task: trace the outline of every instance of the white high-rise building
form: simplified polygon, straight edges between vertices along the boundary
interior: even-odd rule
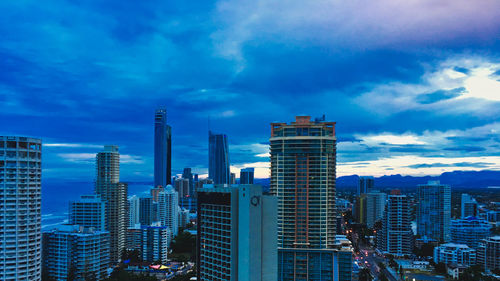
[[[42,143],[40,139],[22,137],[0,136],[0,281],[41,281],[41,266],[42,262],[41,241],[41,151]]]
[[[126,246],[126,234],[129,221],[128,211],[127,192],[128,187],[126,183],[119,182],[120,169],[119,164],[120,155],[118,151],[118,146],[110,145],[106,145],[103,151],[98,153],[96,157],[96,174],[95,190],[106,203],[106,230],[110,232],[110,250],[111,262],[116,262],[120,260],[121,253]]]
[[[387,203],[382,220],[382,229],[377,234],[377,248],[384,253],[388,253],[397,256],[408,255],[412,253],[413,247],[413,233],[411,227],[411,211],[410,202],[406,195],[401,195],[400,190],[394,190],[388,197]]]
[[[128,199],[129,207],[129,227],[132,227],[140,223],[140,198],[135,195],[134,195]]]
[[[158,218],[162,226],[166,226],[170,228],[174,236],[178,234],[178,205],[179,207],[178,200],[178,194],[170,184],[165,189],[158,194]]]

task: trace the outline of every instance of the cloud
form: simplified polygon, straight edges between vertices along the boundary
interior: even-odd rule
[[[337,176],[350,175],[354,174],[363,175],[372,175],[377,176],[386,175],[388,171],[397,171],[397,173],[405,175],[437,175],[443,173],[457,170],[472,171],[477,171],[485,169],[492,170],[500,170],[500,156],[464,157],[425,157],[413,155],[404,156],[384,157],[376,160],[368,161],[362,161],[370,163],[361,165],[357,162],[338,163],[337,172]]]
[[[68,148],[101,148],[104,146],[100,145],[89,144],[71,143],[43,143],[43,146],[46,147]]]
[[[57,155],[65,160],[65,161],[79,163],[95,163],[96,155],[95,153],[59,153]],[[120,154],[120,163],[123,164],[140,164],[144,163],[144,160],[139,156],[123,154]]]
[[[362,141],[368,145],[375,144],[385,144],[383,143],[398,145],[421,145],[426,144],[426,143],[420,140],[416,136],[412,135],[404,135],[400,136],[388,134],[381,134],[383,135],[367,136],[356,136]]]
[[[395,81],[372,85],[370,91],[361,94],[356,100],[362,106],[367,107],[383,116],[388,116],[396,113],[413,110],[440,115],[452,114],[457,116],[464,113],[479,116],[489,116],[493,117],[500,116],[499,104],[500,98],[500,82],[495,74],[500,68],[500,64],[493,63],[486,59],[479,57],[457,58],[449,59],[437,65],[436,69],[425,72],[417,83],[412,84]],[[467,69],[466,73],[457,71],[456,68]]]

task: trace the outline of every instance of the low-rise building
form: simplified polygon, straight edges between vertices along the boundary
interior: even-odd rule
[[[453,264],[468,266],[476,264],[476,251],[464,244],[445,243],[439,246],[434,249],[434,262],[436,263]]]
[[[107,270],[110,264],[110,241],[109,232],[105,231],[98,231],[91,228],[86,228],[76,225],[61,225],[54,229],[43,233],[43,264],[44,270],[49,277],[55,280],[60,281],[67,280],[70,275],[74,276],[76,280],[103,280],[107,275]]]

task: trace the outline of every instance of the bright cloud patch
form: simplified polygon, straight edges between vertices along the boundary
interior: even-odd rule
[[[445,172],[449,172],[457,170],[472,171],[477,171],[486,169],[491,170],[500,170],[500,156],[470,157],[457,157],[453,158],[449,157],[445,158],[441,157],[425,157],[410,155],[408,156],[399,156],[382,158],[377,160],[365,161],[358,161],[346,163],[338,163],[337,174],[339,176],[356,174],[361,175],[369,175],[380,176],[390,174],[417,175],[437,175]]]
[[[482,57],[463,59],[450,59],[441,63],[436,70],[425,73],[418,84],[409,84],[396,81],[370,86],[371,90],[362,94],[357,100],[358,104],[386,116],[396,113],[414,110],[430,111],[442,114],[446,113],[455,114],[469,113],[474,115],[499,114],[498,107],[492,104],[500,101],[500,78],[497,74],[500,69],[500,64],[491,63]],[[498,110],[492,110],[488,108],[490,105]]]
[[[384,134],[382,135],[370,136],[362,137],[362,139],[365,143],[370,144],[378,144],[385,143],[389,144],[402,145],[411,144],[422,145],[426,143],[418,139],[418,137],[411,135],[404,135],[400,136],[388,134]]]

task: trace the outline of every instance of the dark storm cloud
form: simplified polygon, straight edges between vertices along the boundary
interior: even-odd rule
[[[53,0],[49,1],[8,1],[0,3],[0,67],[0,123],[3,134],[40,136],[49,143],[65,143],[73,146],[53,146],[44,151],[44,165],[50,177],[60,177],[57,169],[66,169],[68,178],[88,178],[93,172],[91,155],[99,151],[98,145],[111,143],[119,145],[123,158],[124,179],[150,179],[152,168],[153,111],[158,105],[166,106],[173,135],[174,175],[187,166],[195,167],[201,174],[206,171],[208,118],[211,129],[228,134],[232,160],[235,165],[265,161],[271,121],[291,122],[295,115],[305,114],[337,121],[340,162],[403,154],[430,155],[445,153],[442,157],[457,157],[469,152],[479,156],[495,155],[498,151],[486,136],[495,132],[468,133],[468,129],[485,126],[498,120],[500,114],[496,100],[474,101],[459,99],[470,90],[459,75],[472,76],[487,66],[491,68],[491,77],[499,76],[498,57],[499,43],[496,36],[500,30],[500,11],[497,1],[482,0],[478,3],[460,0],[441,5],[426,1],[396,5],[391,1],[368,5],[363,1],[259,1],[258,5],[253,1],[78,1]],[[444,131],[457,130],[465,133],[459,136],[446,136],[447,144],[375,144],[362,141],[361,136],[385,133],[425,135],[426,131]],[[453,69],[452,78],[461,80],[452,85],[438,83],[441,73]],[[475,147],[487,147],[484,150],[470,150]],[[474,142],[485,142],[485,146],[479,146]],[[471,66],[468,61],[479,61]],[[92,144],[85,147],[74,144]]]

